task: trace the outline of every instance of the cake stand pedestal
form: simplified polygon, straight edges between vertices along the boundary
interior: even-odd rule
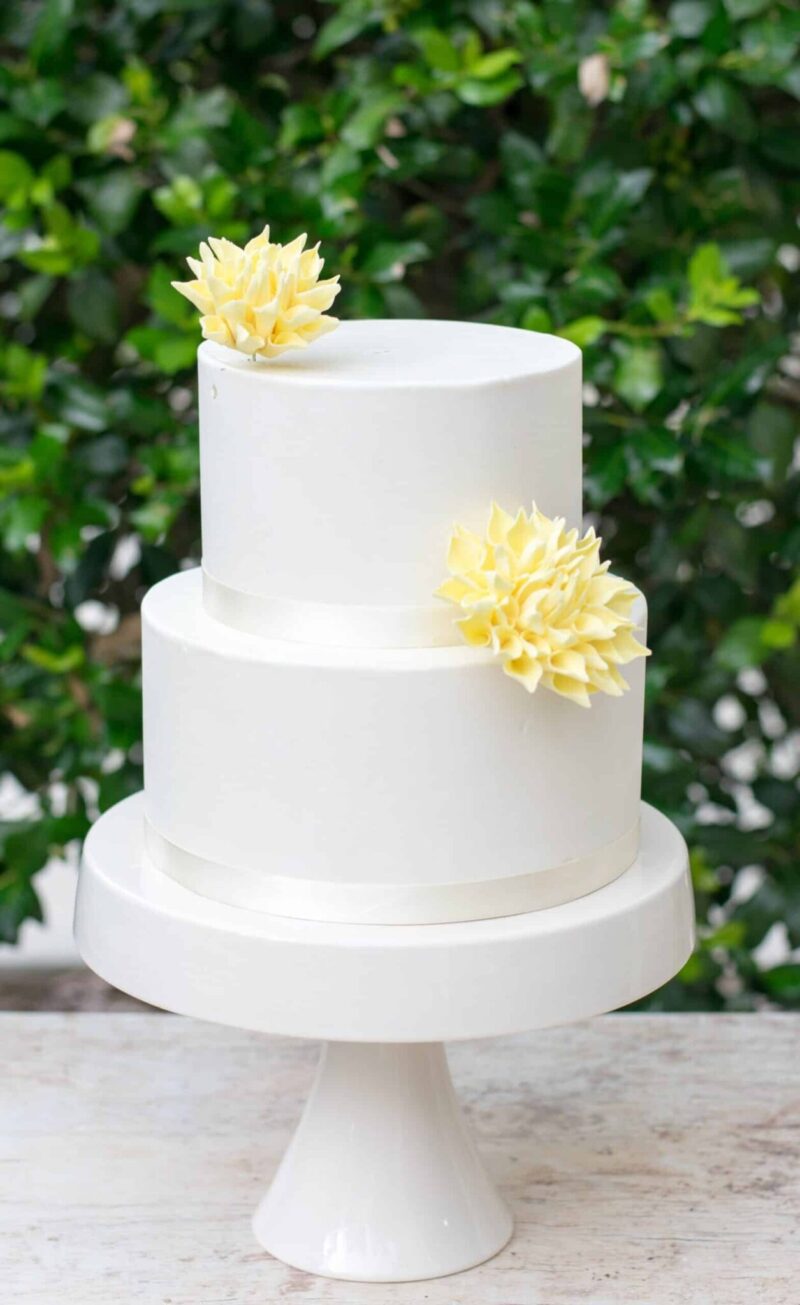
[[[686,851],[681,835],[663,816],[643,805],[641,852],[633,866],[609,886],[574,902],[534,913],[478,922],[422,926],[342,925],[284,919],[209,902],[162,875],[142,859],[143,804],[141,794],[120,803],[97,822],[86,841],[76,909],[76,938],[86,963],[109,983],[145,1001],[187,1015],[258,1031],[320,1039],[325,1043],[316,1081],[295,1136],[254,1218],[255,1235],[267,1250],[295,1267],[336,1278],[384,1282],[431,1278],[471,1267],[502,1249],[512,1232],[512,1218],[485,1172],[461,1113],[448,1072],[443,1043],[448,1040],[494,1036],[578,1020],[627,1004],[661,985],[683,965],[693,946],[693,909]]]

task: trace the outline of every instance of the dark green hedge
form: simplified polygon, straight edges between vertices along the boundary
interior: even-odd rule
[[[3,626],[0,766],[39,801],[40,816],[3,826],[0,932],[7,941],[38,907],[34,877],[51,853],[83,835],[93,815],[141,785],[137,607],[145,588],[199,553],[193,363],[198,333],[191,308],[167,287],[207,233],[243,240],[269,220],[278,239],[308,229],[343,276],[342,315],[475,317],[568,335],[586,350],[586,509],[598,518],[611,557],[647,591],[651,615],[645,792],[689,837],[703,938],[695,958],[652,1004],[749,1007],[761,1001],[800,1004],[800,900],[797,718],[800,620],[798,476],[792,461],[800,372],[790,341],[798,306],[800,162],[800,14],[793,3],[741,0],[579,2],[359,0],[323,5],[247,0],[49,0],[3,6],[0,129],[2,396],[0,622]]]

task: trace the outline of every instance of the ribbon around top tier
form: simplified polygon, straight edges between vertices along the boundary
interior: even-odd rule
[[[482,881],[395,884],[316,881],[223,864],[189,852],[164,837],[145,818],[145,849],[150,862],[161,872],[201,896],[227,905],[284,917],[320,922],[384,925],[455,923],[515,915],[554,907],[585,896],[609,884],[631,866],[639,851],[639,821],[619,838],[582,857],[529,872]]]
[[[335,647],[377,649],[427,648],[458,645],[462,642],[451,611],[442,604],[427,606],[364,606],[301,601],[250,594],[233,588],[216,579],[203,568],[203,605],[208,614],[228,626],[243,632],[278,641]]]

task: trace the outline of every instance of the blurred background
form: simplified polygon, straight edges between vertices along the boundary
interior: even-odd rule
[[[583,1],[579,0],[352,0],[324,4],[253,0],[10,0],[0,13],[0,422],[0,774],[0,1005],[111,1001],[87,991],[69,935],[79,841],[98,813],[141,786],[138,603],[149,584],[200,559],[195,381],[196,313],[168,285],[209,233],[243,242],[269,221],[279,241],[306,229],[342,275],[341,316],[464,317],[559,333],[580,344],[585,356],[585,508],[620,570],[644,588],[651,606],[644,795],[677,823],[689,841],[700,926],[699,949],[678,977],[643,1004],[658,1009],[800,1006],[800,593],[799,356],[800,12],[792,0]]]

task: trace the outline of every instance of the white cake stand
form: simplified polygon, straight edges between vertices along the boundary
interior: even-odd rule
[[[512,1233],[512,1218],[482,1166],[456,1100],[442,1044],[448,1040],[493,1036],[579,1020],[629,1003],[661,985],[681,967],[693,947],[693,908],[686,849],[681,836],[663,816],[643,806],[641,853],[633,866],[612,884],[580,900],[536,913],[479,922],[424,926],[359,926],[286,920],[213,903],[178,885],[142,862],[142,797],[124,801],[97,821],[86,842],[76,910],[76,938],[86,963],[111,984],[147,1002],[191,1016],[258,1031],[324,1040],[317,1078],[297,1131],[253,1222],[257,1239],[270,1253],[300,1269],[337,1278],[389,1282],[437,1277],[473,1266],[500,1251]]]

